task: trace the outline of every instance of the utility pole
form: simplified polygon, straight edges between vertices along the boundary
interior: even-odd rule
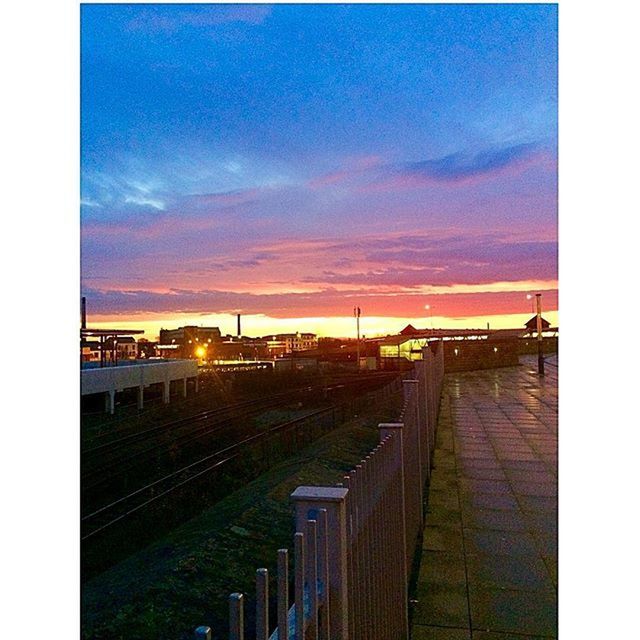
[[[537,292],[536,297],[537,312],[536,319],[537,338],[538,352],[538,374],[544,376],[545,374],[544,366],[543,345],[542,327],[541,302],[541,294]]]
[[[354,307],[354,316],[356,317],[357,337],[357,371],[360,372],[360,321],[361,311],[360,307]]]

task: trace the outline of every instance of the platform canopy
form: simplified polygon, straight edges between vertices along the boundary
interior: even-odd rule
[[[145,330],[119,329],[99,329],[81,328],[81,337],[101,337],[126,336],[143,334]]]

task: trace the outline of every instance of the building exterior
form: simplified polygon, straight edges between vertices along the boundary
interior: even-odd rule
[[[408,324],[399,334],[385,338],[379,342],[379,358],[414,361],[422,360],[422,348],[428,345],[430,341],[438,340],[449,341],[472,340],[486,340],[493,332],[488,330],[442,329],[417,329]]]
[[[315,333],[298,333],[289,333],[277,334],[263,337],[262,339],[266,344],[268,352],[271,357],[278,357],[300,351],[304,351],[318,348],[318,339]]]
[[[117,365],[119,361],[135,360],[137,356],[137,345],[133,335],[142,334],[144,330],[100,329],[94,329],[82,327],[80,331],[80,347],[81,365],[99,362],[100,367]]]
[[[140,359],[148,359],[157,357],[156,347],[158,343],[154,341],[150,341],[146,339],[142,338],[137,341],[137,357]]]
[[[100,362],[101,347],[99,342],[97,341],[82,340],[81,345],[81,357],[83,363],[92,362]]]
[[[213,345],[213,351],[209,349],[209,360],[213,362],[218,361],[243,361],[258,360],[268,358],[269,354],[265,340],[227,335],[223,340]]]
[[[130,336],[123,336],[115,339],[115,347],[117,360],[135,360],[137,357],[137,344],[135,339]],[[107,348],[109,348],[109,341],[107,341]]]
[[[526,325],[525,325],[529,333],[537,333],[537,315],[534,315],[531,319],[527,321]],[[551,325],[549,321],[548,321],[543,317],[541,317],[541,323],[543,331],[550,330]]]
[[[159,344],[155,347],[159,356],[167,358],[206,360],[210,358],[209,351],[215,344],[221,341],[221,333],[218,327],[185,326],[177,329],[160,329]]]

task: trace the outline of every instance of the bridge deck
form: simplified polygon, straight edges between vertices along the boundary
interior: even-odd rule
[[[446,377],[424,537],[422,557],[412,624],[413,640],[507,640],[557,637],[557,358],[549,358],[546,378],[539,378],[535,371],[535,358],[523,357],[521,366],[479,372],[452,374]]]

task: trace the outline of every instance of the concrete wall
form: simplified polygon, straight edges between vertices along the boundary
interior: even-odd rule
[[[537,338],[534,336],[520,339],[519,344],[519,353],[524,354],[537,354]],[[558,337],[543,337],[543,353],[558,353]]]
[[[496,340],[476,340],[444,341],[444,362],[445,372],[467,371],[519,365],[518,355],[518,339]]]
[[[115,393],[128,388],[138,388],[138,407],[143,408],[144,388],[152,384],[162,383],[164,388],[163,395],[165,403],[169,401],[169,385],[172,380],[184,380],[183,393],[186,397],[186,379],[191,378],[196,378],[196,388],[198,372],[197,362],[193,360],[177,360],[168,362],[157,362],[126,366],[109,367],[97,369],[87,369],[81,371],[81,395],[87,395],[101,393],[106,393],[106,402],[105,409],[112,414],[115,408]]]

